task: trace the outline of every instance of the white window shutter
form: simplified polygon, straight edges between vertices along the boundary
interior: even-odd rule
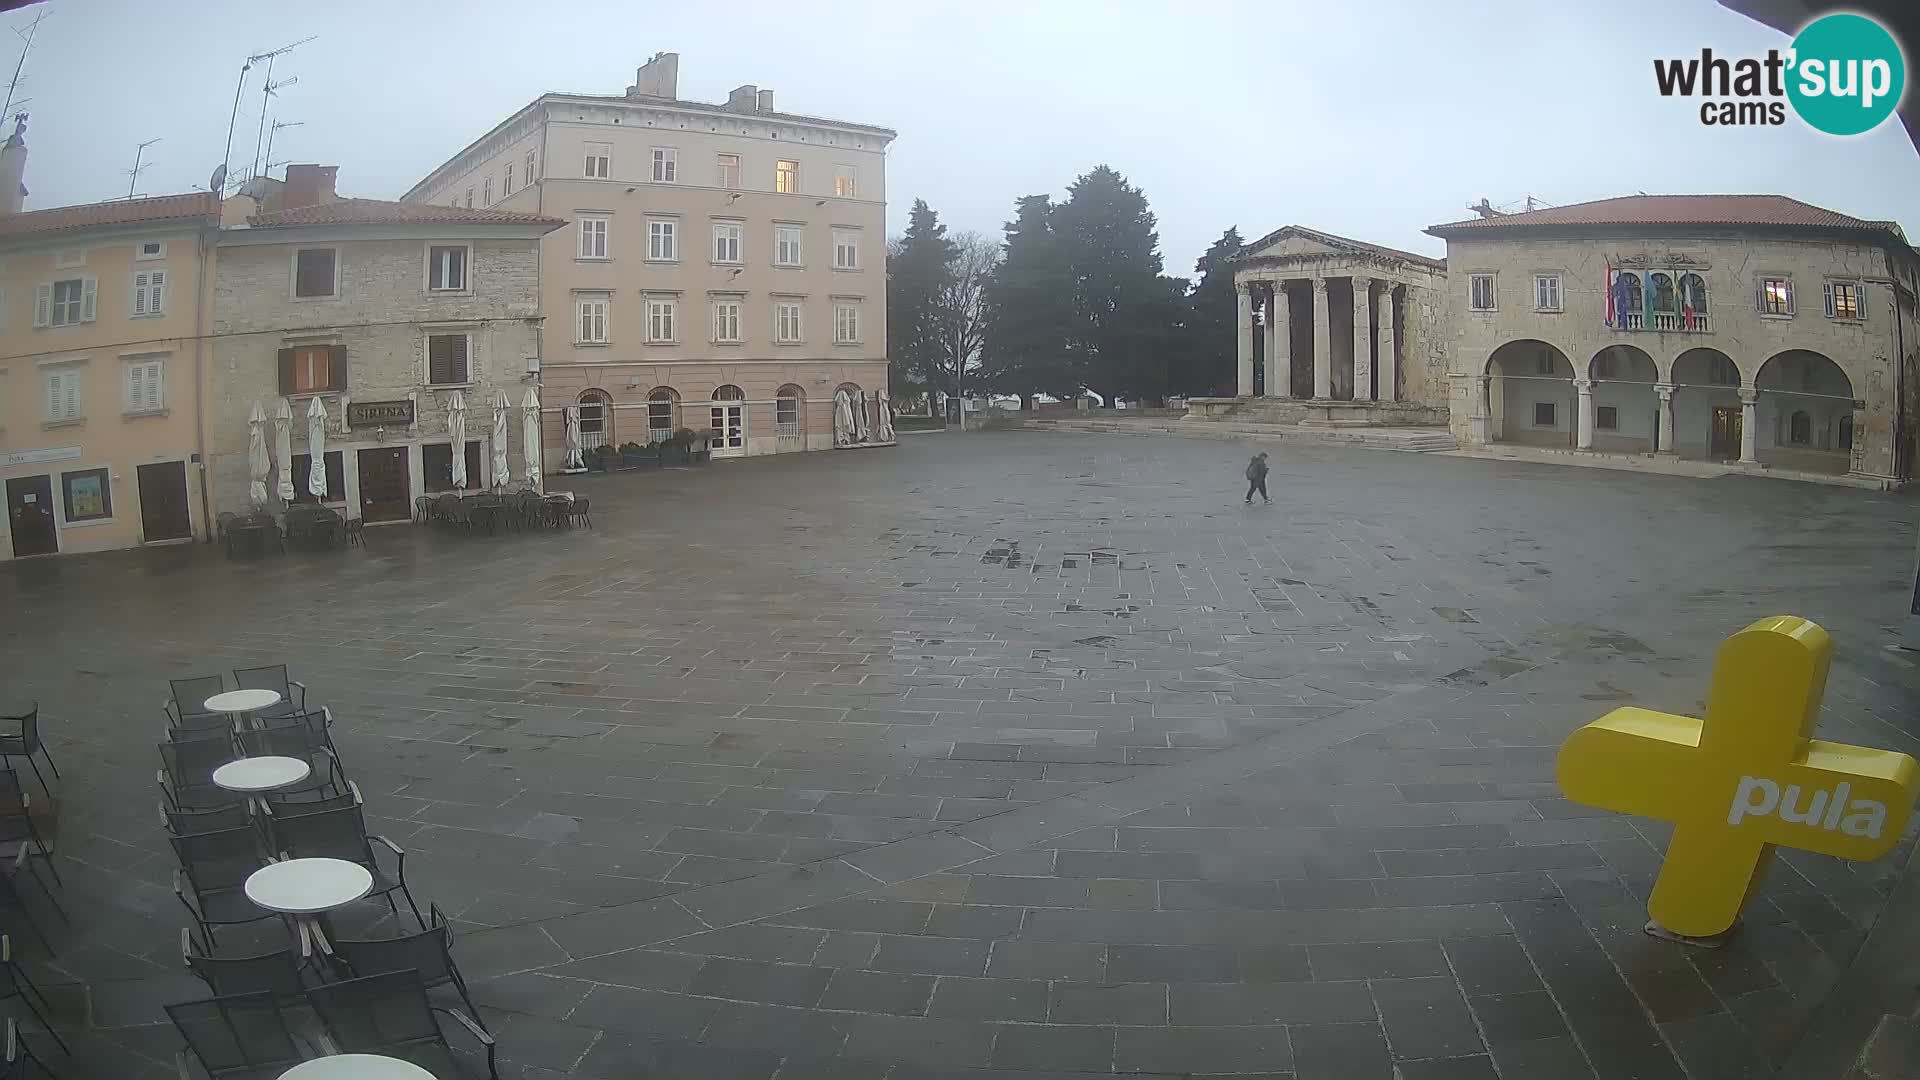
[[[137,410],[144,407],[144,386],[145,364],[128,364],[127,373],[126,405],[129,410]]]
[[[133,315],[140,315],[147,314],[147,304],[148,275],[143,272],[133,274]]]
[[[1833,283],[1829,282],[1824,284],[1824,297],[1825,313],[1828,318],[1835,317],[1836,309]]]
[[[152,271],[149,275],[149,299],[148,303],[149,311],[153,313],[162,313],[165,309],[164,297],[167,283],[165,271]]]
[[[33,326],[38,327],[46,327],[50,322],[52,288],[51,284],[43,284],[36,287]]]
[[[1791,315],[1795,314],[1795,302],[1793,285],[1791,279],[1787,279],[1783,282],[1786,292],[1787,310],[1787,314]]]
[[[1867,290],[1868,286],[1864,282],[1856,287],[1856,302],[1857,308],[1855,317],[1863,323],[1867,320],[1869,307]]]
[[[82,307],[81,322],[95,322],[97,291],[97,280],[91,277],[83,280],[82,295]]]
[[[47,398],[46,415],[49,420],[57,420],[61,418],[61,397],[63,376],[59,372],[48,375],[47,384]]]

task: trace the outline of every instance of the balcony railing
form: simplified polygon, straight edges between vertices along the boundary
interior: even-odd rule
[[[1656,312],[1649,316],[1642,312],[1627,312],[1616,316],[1614,330],[1633,332],[1648,330],[1675,333],[1706,333],[1711,332],[1708,316],[1704,313],[1696,314],[1689,319],[1679,313]]]

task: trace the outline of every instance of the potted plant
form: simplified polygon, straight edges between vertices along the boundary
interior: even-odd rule
[[[603,444],[589,450],[585,456],[585,462],[589,470],[604,473],[608,471],[618,453],[611,445]]]
[[[639,444],[630,441],[620,445],[619,450],[622,468],[631,469],[641,467],[643,451]]]

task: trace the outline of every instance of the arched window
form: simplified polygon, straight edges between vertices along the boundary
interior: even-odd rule
[[[776,432],[777,436],[796,437],[804,434],[804,392],[798,385],[788,384],[780,388],[776,395]]]
[[[1854,420],[1852,414],[1848,413],[1840,418],[1837,427],[1837,445],[1840,450],[1852,450],[1854,427]]]
[[[648,394],[648,418],[649,440],[652,444],[668,440],[677,428],[677,393],[669,387],[658,387]]]
[[[581,393],[578,400],[579,421],[582,449],[589,450],[612,443],[613,426],[610,398],[604,391],[589,389]]]
[[[728,384],[718,387],[713,393],[712,398],[716,401],[731,401],[736,402],[745,400],[744,392],[736,385]]]
[[[1676,297],[1674,280],[1670,274],[1655,272],[1650,277],[1653,290],[1653,305],[1656,313],[1668,314],[1677,313],[1678,309]]]
[[[1643,296],[1642,285],[1639,275],[1632,271],[1620,271],[1616,274],[1612,291],[1612,298],[1615,314],[1613,326],[1618,329],[1639,329],[1643,324]]]
[[[746,450],[745,434],[747,419],[744,391],[736,385],[729,384],[718,387],[711,396],[715,404],[710,408],[711,417],[710,448],[716,455],[731,456],[744,454]]]
[[[1683,315],[1689,307],[1696,318],[1706,315],[1708,308],[1706,286],[1702,277],[1694,273],[1686,273],[1679,278],[1680,292],[1680,299]]]
[[[1789,435],[1788,440],[1790,444],[1803,446],[1809,444],[1811,440],[1811,421],[1808,413],[1804,410],[1792,412],[1789,422]]]

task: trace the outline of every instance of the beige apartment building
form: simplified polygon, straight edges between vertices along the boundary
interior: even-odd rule
[[[208,313],[208,250],[219,216],[212,194],[191,194],[21,212],[25,143],[20,123],[0,151],[0,481],[7,511],[0,523],[0,559],[85,552],[190,540],[204,534],[209,517],[200,456],[197,374]]]
[[[662,52],[646,63],[624,95],[542,94],[410,189],[403,201],[463,209],[519,211],[566,221],[540,244],[540,292],[545,311],[542,381],[548,418],[548,469],[564,462],[563,408],[577,405],[585,445],[658,442],[680,428],[708,432],[715,457],[826,449],[855,440],[836,438],[835,394],[867,409],[865,428],[876,431],[886,383],[885,190],[889,129],[777,111],[772,91],[742,85],[718,105],[678,97],[678,55]]]

